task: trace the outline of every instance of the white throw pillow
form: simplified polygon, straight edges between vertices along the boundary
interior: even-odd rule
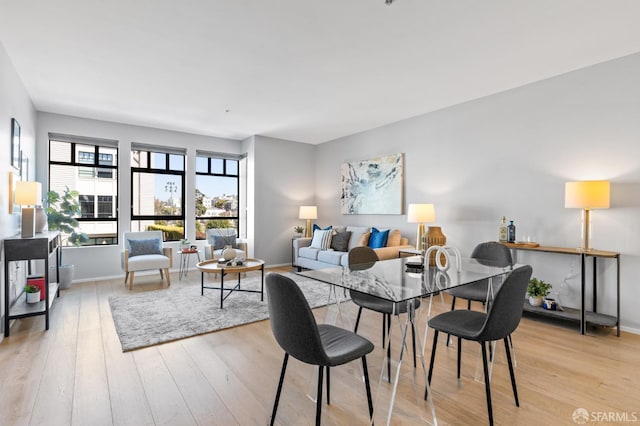
[[[325,250],[329,248],[331,244],[332,230],[315,230],[313,236],[312,242],[311,243],[311,247],[323,250]]]

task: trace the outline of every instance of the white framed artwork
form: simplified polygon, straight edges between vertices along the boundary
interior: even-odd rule
[[[341,169],[341,214],[402,214],[403,200],[403,175],[404,157],[402,153],[363,160],[343,163]]]

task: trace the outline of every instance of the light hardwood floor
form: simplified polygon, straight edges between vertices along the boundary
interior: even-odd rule
[[[50,331],[44,332],[44,317],[17,320],[0,346],[0,424],[5,425],[264,425],[268,423],[283,355],[272,336],[268,321],[260,322],[126,353],[122,353],[112,320],[108,300],[109,295],[129,293],[121,279],[78,284],[63,292],[53,307]],[[516,375],[521,403],[519,408],[514,405],[503,346],[498,346],[492,381],[495,424],[548,425],[571,425],[573,411],[583,407],[593,416],[626,415],[628,420],[640,415],[640,336],[624,333],[619,339],[611,329],[589,329],[589,335],[581,336],[574,327],[525,317],[514,335],[517,362]],[[441,337],[432,385],[434,403],[440,424],[487,424],[484,384],[474,380],[479,345],[467,342],[463,347],[462,380],[456,380],[456,348],[446,347]],[[358,363],[332,369],[331,405],[323,406],[323,424],[367,424],[365,388],[356,378]],[[313,389],[316,378],[314,370],[292,359],[289,364],[276,424],[306,425],[314,423],[315,405],[305,394]],[[365,311],[359,332],[371,339],[378,348],[368,357],[374,393],[382,362],[380,346],[381,316]],[[397,412],[415,413],[414,393],[401,386],[398,393]],[[159,275],[137,277],[134,292],[160,289]],[[199,274],[193,270],[185,280],[179,281],[176,273],[172,274],[172,287],[199,284]],[[418,420],[410,417],[393,424],[417,424]],[[324,318],[324,307],[315,311],[318,318]],[[432,333],[428,334],[427,355],[430,351]],[[442,309],[439,302],[434,304],[436,311]]]

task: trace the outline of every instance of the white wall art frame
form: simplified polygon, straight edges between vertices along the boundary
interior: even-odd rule
[[[402,214],[403,204],[403,179],[404,157],[402,153],[358,161],[342,163],[341,172],[341,214]]]

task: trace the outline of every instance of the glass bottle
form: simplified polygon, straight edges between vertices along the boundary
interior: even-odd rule
[[[516,239],[516,227],[513,220],[511,220],[510,219],[508,227],[507,225],[508,242],[513,243],[515,243]]]
[[[508,240],[508,231],[507,227],[506,218],[507,217],[503,216],[502,221],[499,228],[499,241],[502,242],[507,242]]]

